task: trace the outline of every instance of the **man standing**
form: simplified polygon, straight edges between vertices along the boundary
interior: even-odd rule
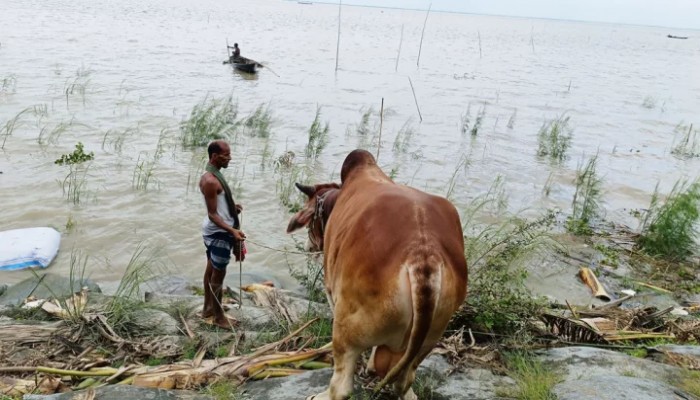
[[[235,204],[231,191],[224,177],[220,172],[221,168],[227,168],[231,159],[231,152],[229,144],[222,140],[217,140],[210,143],[208,147],[209,160],[206,167],[206,172],[202,175],[199,185],[205,201],[207,213],[202,226],[203,238],[206,249],[207,264],[204,276],[204,306],[202,314],[203,319],[213,318],[213,324],[226,329],[231,328],[235,320],[225,315],[222,305],[223,285],[227,266],[233,253],[237,261],[242,261],[245,257],[245,247],[243,241],[247,237],[240,229],[240,223],[238,215],[242,210],[241,206]]]

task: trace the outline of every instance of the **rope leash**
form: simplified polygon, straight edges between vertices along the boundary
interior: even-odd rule
[[[299,251],[283,250],[264,245],[246,238],[246,242],[250,243],[259,247],[260,247],[277,252],[287,254],[312,255],[320,254],[324,253],[321,251],[313,252]]]

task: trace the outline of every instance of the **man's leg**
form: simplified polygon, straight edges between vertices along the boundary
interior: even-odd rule
[[[225,314],[223,307],[223,283],[226,273],[226,269],[220,269],[212,268],[212,272],[210,282],[212,288],[213,298],[212,300],[213,306],[214,324],[226,329],[230,329],[233,327],[230,319]]]
[[[207,263],[203,280],[204,290],[204,304],[202,313],[202,317],[206,319],[213,316],[214,312],[213,303],[214,295],[210,286],[213,268],[212,267],[211,260],[207,255]]]

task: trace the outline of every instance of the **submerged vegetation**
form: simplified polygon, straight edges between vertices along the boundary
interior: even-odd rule
[[[61,183],[64,196],[75,205],[80,204],[85,194],[87,187],[87,173],[90,165],[85,163],[94,159],[94,152],[85,153],[82,142],[78,142],[75,146],[75,150],[71,153],[62,155],[59,159],[55,160],[55,164],[63,166],[67,165],[70,168],[68,173]]]
[[[700,135],[697,129],[693,130],[693,124],[686,126],[680,124],[675,129],[676,133],[680,133],[681,137],[674,146],[671,152],[673,155],[684,158],[689,158],[700,157]]]

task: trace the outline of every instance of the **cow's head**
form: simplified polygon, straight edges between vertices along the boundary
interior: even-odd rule
[[[322,184],[311,186],[304,185],[296,183],[296,187],[309,198],[301,210],[292,217],[287,228],[287,234],[306,226],[308,229],[308,239],[306,245],[306,250],[315,252],[323,250],[323,239],[325,231],[325,227],[340,190],[340,186],[334,183]]]

